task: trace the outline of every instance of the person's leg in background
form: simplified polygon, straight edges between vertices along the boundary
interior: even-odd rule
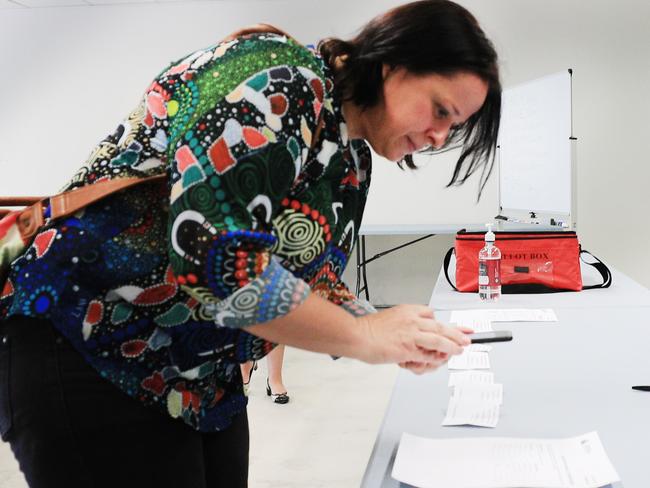
[[[271,396],[275,403],[281,404],[285,404],[289,402],[289,397],[287,393],[287,390],[283,383],[282,372],[283,361],[285,346],[283,345],[277,345],[267,356],[268,375],[267,382],[267,395]]]
[[[266,356],[268,373],[266,384],[267,395],[271,397],[276,404],[285,404],[289,402],[289,398],[286,387],[284,385],[282,375],[283,360],[285,348],[285,345],[278,345]],[[245,395],[248,395],[250,381],[255,370],[257,370],[257,361],[248,361],[240,365]]]
[[[246,395],[248,395],[251,380],[253,372],[258,369],[257,361],[249,361],[240,364],[240,369],[243,383],[244,393]]]

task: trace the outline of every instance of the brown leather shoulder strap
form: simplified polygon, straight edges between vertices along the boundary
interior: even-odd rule
[[[49,199],[50,211],[50,218],[55,219],[71,215],[83,208],[111,194],[142,183],[167,179],[167,174],[141,178],[133,177],[108,180],[74,189],[51,197],[0,197],[0,207],[15,207],[24,206],[22,213],[32,215],[31,220],[36,222],[32,225],[42,226],[43,222],[42,217],[38,217],[48,205]],[[10,212],[6,209],[0,209],[0,218]]]
[[[68,191],[49,198],[50,212],[50,219],[57,219],[71,215],[85,207],[119,191],[147,182],[164,181],[167,177],[166,173],[154,176],[141,178],[136,177],[122,178],[103,181]],[[44,212],[48,204],[48,199],[44,198],[22,210],[17,220],[17,225],[24,240],[31,239],[45,223]],[[20,202],[22,198],[2,198],[0,202]],[[8,206],[17,203],[3,203]],[[0,212],[0,217],[5,213]]]
[[[20,206],[22,207],[34,204],[35,203],[47,197],[31,197],[25,196],[23,197],[0,197],[0,206],[7,207],[16,207]]]
[[[284,36],[296,42],[298,42],[285,32],[279,29],[272,25],[264,23],[259,23],[238,30],[225,37],[221,42],[227,42],[233,40],[238,37],[249,34],[264,33],[272,33]]]
[[[166,174],[152,176],[141,178],[135,177],[119,178],[103,181],[71,190],[54,196],[50,198],[50,203],[51,213],[50,218],[55,219],[71,215],[83,208],[109,195],[136,185],[148,182],[161,181],[167,178]]]

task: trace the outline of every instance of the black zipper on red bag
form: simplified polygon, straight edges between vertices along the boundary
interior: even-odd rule
[[[499,239],[498,235],[507,235],[511,236],[515,233],[506,231],[498,231],[494,232],[496,239],[502,241],[509,240],[554,239],[577,239],[577,234],[572,231],[563,232],[561,231],[539,231],[521,232],[527,236],[523,237],[502,237]],[[456,234],[456,239],[463,240],[483,240],[484,238],[485,232],[468,232],[461,230]]]

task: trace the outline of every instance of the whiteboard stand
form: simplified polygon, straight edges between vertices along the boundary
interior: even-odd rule
[[[435,236],[437,234],[429,234],[379,253],[370,258],[366,258],[366,234],[359,234],[356,245],[356,279],[355,296],[360,297],[360,292],[364,292],[366,301],[370,302],[369,288],[366,270],[366,265],[373,261],[393,252],[428,238]],[[387,308],[391,305],[375,305],[376,308]]]
[[[371,225],[362,224],[359,230],[356,242],[356,279],[355,296],[360,297],[363,291],[366,300],[370,302],[370,296],[366,266],[370,263],[386,255],[434,236],[439,235],[452,235],[464,228],[469,231],[480,231],[484,229],[484,224],[401,224]],[[384,235],[421,236],[405,243],[380,252],[369,258],[366,254],[366,237],[370,235]],[[377,308],[386,308],[392,306],[387,304],[373,304]]]
[[[578,192],[577,187],[577,137],[570,137],[571,171],[571,178],[570,213],[551,212],[540,209],[505,208],[502,205],[502,188],[499,184],[499,214],[495,218],[497,225],[495,230],[505,230],[503,222],[522,224],[542,225],[546,227],[556,228],[559,231],[577,231],[577,196]],[[500,151],[497,147],[497,157],[500,163]]]

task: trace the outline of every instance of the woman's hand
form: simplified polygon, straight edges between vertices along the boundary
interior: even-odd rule
[[[399,363],[400,367],[408,370],[416,374],[420,375],[434,370],[445,363],[449,360],[449,355],[446,353],[436,353],[434,360],[427,362],[413,362],[415,361]],[[474,331],[468,327],[458,326],[456,329],[467,335],[472,334]]]
[[[358,358],[369,363],[395,363],[416,373],[423,373],[435,369],[446,362],[450,356],[462,353],[462,347],[468,345],[470,341],[466,334],[470,330],[444,326],[435,320],[433,311],[429,307],[422,305],[400,305],[374,314],[358,317],[357,320],[363,331],[363,348]]]
[[[444,326],[436,321],[432,310],[422,305],[401,305],[370,315],[356,317],[339,307],[312,293],[307,298],[304,303],[286,315],[265,323],[243,327],[246,331],[270,341],[321,353],[358,359],[372,364],[385,363],[394,363],[418,373],[435,369],[448,360],[450,355],[462,353],[462,347],[470,343],[466,335],[471,330]]]

